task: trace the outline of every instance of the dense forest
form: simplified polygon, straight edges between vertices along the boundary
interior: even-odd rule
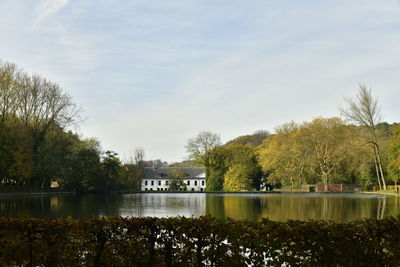
[[[327,191],[327,185],[332,183],[355,184],[361,185],[365,190],[370,189],[375,185],[382,189],[386,189],[386,185],[396,183],[400,178],[400,124],[380,122],[380,111],[377,101],[366,87],[361,86],[356,99],[346,99],[347,107],[340,110],[343,118],[338,117],[326,118],[318,117],[309,122],[298,123],[290,122],[277,127],[274,134],[264,131],[259,131],[251,135],[241,136],[222,145],[219,135],[209,132],[202,132],[188,141],[186,148],[192,160],[205,166],[206,170],[208,191],[224,191],[257,190],[263,185],[296,189],[300,189],[303,184],[324,184]]]
[[[0,61],[0,185],[5,186],[10,186],[33,189],[42,189],[49,188],[52,181],[57,181],[63,190],[74,190],[83,192],[92,191],[108,191],[123,187],[138,188],[138,179],[141,175],[141,163],[143,159],[143,150],[137,149],[132,159],[131,164],[123,165],[116,152],[110,151],[102,152],[100,142],[93,138],[83,139],[71,131],[76,126],[81,122],[79,109],[68,94],[63,91],[59,85],[38,75],[32,75],[27,73],[14,64]]]

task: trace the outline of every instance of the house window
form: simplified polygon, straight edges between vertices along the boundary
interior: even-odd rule
[[[158,181],[158,185],[160,186],[161,185],[161,181]]]
[[[146,189],[145,187],[145,191],[148,191],[147,187]]]
[[[194,185],[197,186],[197,181],[198,180],[194,181]]]
[[[203,188],[200,188],[200,191],[203,191]]]
[[[148,181],[145,181],[145,186],[149,185],[148,184]]]
[[[165,182],[165,185],[168,185],[169,183],[169,181],[167,179]]]
[[[190,181],[188,179],[187,183],[188,187],[190,185]]]
[[[154,186],[154,181],[151,181],[151,186]]]
[[[203,179],[202,184],[203,187],[205,185],[205,181]]]
[[[194,188],[192,188],[191,191],[194,191]]]

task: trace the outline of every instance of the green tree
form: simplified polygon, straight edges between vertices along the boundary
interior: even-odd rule
[[[223,150],[218,149],[221,144],[220,135],[206,131],[201,131],[196,137],[189,139],[185,147],[189,155],[189,160],[192,160],[204,166],[206,170],[206,179],[207,183],[206,190],[209,191],[222,191],[223,187],[223,176],[225,172]]]
[[[224,176],[227,170],[226,160],[227,158],[227,150],[222,147],[216,147],[209,151],[204,155],[205,161],[208,164],[205,166],[206,178],[206,191],[222,191],[224,182]]]
[[[286,187],[290,187],[291,189],[298,188],[304,183],[309,182],[313,183],[310,173],[313,167],[310,161],[310,156],[312,152],[312,148],[305,143],[306,141],[303,131],[300,131],[300,125],[293,122],[290,122],[276,128],[276,134],[265,140],[257,149],[259,161],[264,173],[268,174],[268,182],[274,184],[281,184]]]
[[[259,165],[255,149],[247,145],[245,145],[232,143],[225,146],[226,154],[227,156],[225,162],[228,169],[233,166],[238,165],[244,166],[246,171],[247,171],[247,175],[251,182],[251,188],[258,190],[260,189],[260,186],[262,177],[262,173],[261,168]]]
[[[82,192],[93,191],[99,191],[104,190],[105,184],[105,180],[100,162],[100,153],[101,155],[100,142],[93,138],[91,139],[86,139],[79,142],[76,142],[68,158],[67,163],[64,169],[61,181],[62,186],[68,189],[71,189]]]
[[[253,182],[251,178],[251,176],[252,170],[247,166],[243,164],[236,164],[231,166],[224,176],[224,191],[248,191],[252,190],[252,186]]]
[[[33,142],[29,131],[17,118],[13,119],[9,117],[8,118],[0,122],[0,184],[10,185],[15,184],[23,186],[28,184],[34,168],[31,150]]]
[[[174,191],[186,191],[187,189],[187,187],[184,181],[184,180],[186,177],[185,173],[179,168],[174,168],[169,171],[169,176],[171,179],[170,183],[169,184],[169,190]]]
[[[144,157],[145,153],[143,149],[141,148],[136,148],[134,152],[134,155],[130,157],[129,162],[129,163],[124,165],[125,169],[125,176],[124,183],[136,190],[140,190],[140,184],[145,174],[144,171],[145,171],[144,166]]]
[[[330,118],[326,119],[322,118],[318,118],[309,123],[305,123],[304,128],[306,139],[313,152],[312,155],[317,163],[319,172],[322,177],[322,181],[324,185],[324,191],[328,191],[329,175],[337,168],[339,164],[347,158],[350,145],[349,140],[348,128],[344,124],[342,120],[338,118]]]
[[[101,161],[101,166],[104,179],[104,183],[101,186],[103,191],[104,190],[115,188],[116,185],[120,184],[122,179],[123,179],[123,171],[122,164],[119,158],[117,153],[113,151],[106,151],[103,155]]]
[[[395,181],[399,181],[400,179],[400,125],[398,125],[394,130],[394,136],[393,136],[389,150],[389,162],[388,167],[389,173],[391,176]]]
[[[46,137],[51,131],[60,128],[65,129],[78,121],[79,114],[79,110],[73,102],[71,97],[61,89],[59,85],[44,78],[38,75],[31,75],[18,68],[15,64],[0,61],[0,119],[3,123],[6,120],[18,120],[27,129],[29,129],[32,142],[32,153],[33,167],[29,182],[31,186],[44,186],[47,178],[43,177],[43,173],[39,150],[43,148]]]
[[[310,122],[306,122],[302,124],[290,123],[277,128],[276,135],[272,136],[265,140],[261,146],[257,148],[259,160],[264,172],[269,174],[268,181],[274,183],[281,183],[292,188],[300,187],[304,183],[314,183],[320,181],[325,185],[325,190],[327,190],[327,186],[331,177],[339,181],[344,182],[345,180],[342,174],[346,173],[346,166],[349,167],[353,161],[352,151],[356,148],[353,143],[354,139],[354,127],[345,125],[339,118],[317,118]],[[317,175],[321,179],[315,179]]]

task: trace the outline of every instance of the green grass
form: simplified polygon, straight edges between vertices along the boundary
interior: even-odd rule
[[[397,194],[394,189],[390,189],[386,190],[370,191],[364,191],[360,193],[371,194],[375,194],[388,195],[393,196],[400,197],[400,194]]]

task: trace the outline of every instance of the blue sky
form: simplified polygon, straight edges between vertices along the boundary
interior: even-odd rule
[[[383,120],[391,122],[400,121],[400,0],[328,0],[324,1],[254,0],[209,1],[205,0],[126,1],[102,0],[0,0],[0,58],[17,64],[29,72],[38,73],[60,84],[83,109],[82,115],[87,120],[77,131],[84,137],[97,137],[102,143],[103,148],[117,151],[124,159],[138,147],[145,149],[147,159],[159,158],[169,161],[180,161],[186,156],[184,146],[188,139],[204,129],[221,134],[223,141],[262,129],[273,130],[275,126],[292,120],[300,122],[319,116],[336,116],[344,97],[355,96],[360,82],[372,88],[382,107]]]

